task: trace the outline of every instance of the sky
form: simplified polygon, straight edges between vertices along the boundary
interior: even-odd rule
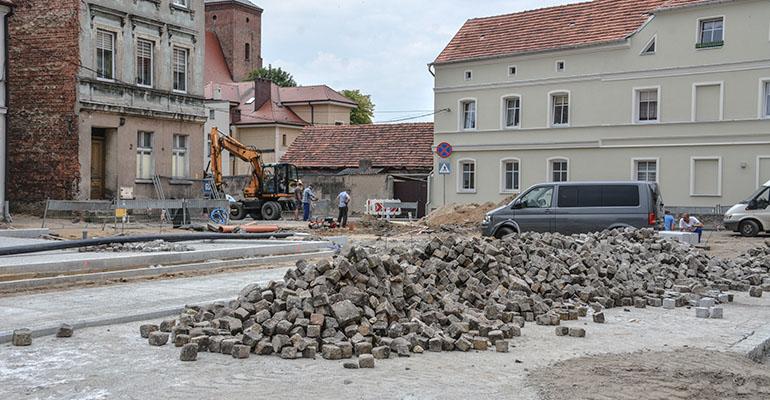
[[[262,55],[265,66],[281,67],[291,73],[300,85],[326,84],[336,90],[357,89],[372,96],[375,107],[375,122],[387,122],[427,114],[433,111],[433,79],[426,65],[433,61],[467,19],[515,12],[530,9],[576,2],[572,0],[323,0],[251,0],[264,9],[262,24]],[[432,121],[431,115],[410,121]]]

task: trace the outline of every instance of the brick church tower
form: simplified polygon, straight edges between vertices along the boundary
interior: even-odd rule
[[[263,10],[248,0],[205,0],[205,15],[206,19],[205,26],[207,32],[213,32],[219,40],[228,67],[235,81],[243,81],[251,71],[262,67],[261,46],[261,18]]]

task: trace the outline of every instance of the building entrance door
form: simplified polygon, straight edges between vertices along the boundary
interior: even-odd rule
[[[95,129],[92,131],[91,154],[91,174],[90,199],[104,199],[105,179],[105,136],[103,131]]]

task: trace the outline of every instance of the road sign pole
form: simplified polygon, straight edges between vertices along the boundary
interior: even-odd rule
[[[443,204],[441,205],[445,206],[446,204],[446,175],[442,175],[443,193]]]

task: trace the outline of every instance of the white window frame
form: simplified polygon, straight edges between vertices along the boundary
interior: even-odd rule
[[[724,15],[717,15],[713,16],[703,17],[697,19],[696,32],[696,45],[701,43],[701,30],[702,22],[710,20],[722,19],[722,42],[726,44],[726,31],[727,33],[726,16]],[[701,47],[695,48],[698,50],[704,50],[721,48],[723,46],[717,46],[715,47]]]
[[[660,177],[660,157],[642,157],[638,158],[631,158],[631,181],[638,181],[638,162],[655,162],[656,169],[655,167],[656,180],[653,182],[659,183]]]
[[[522,96],[519,94],[509,94],[501,97],[501,130],[511,130],[520,129],[522,124],[523,110],[522,103],[523,105]],[[507,101],[513,98],[518,98],[519,102],[519,120],[517,125],[509,126],[507,124]]]
[[[555,65],[555,71],[558,72],[565,72],[566,70],[566,61],[564,60],[556,60]],[[562,68],[560,70],[559,66],[560,62],[562,64]]]
[[[465,70],[463,73],[464,80],[467,81],[472,81],[473,79],[473,71],[471,70]]]
[[[571,178],[570,173],[571,168],[570,165],[571,163],[569,157],[558,156],[554,156],[556,157],[551,157],[546,159],[546,182],[551,183],[565,182],[569,182]],[[559,182],[553,180],[553,163],[556,162],[562,162],[562,161],[567,163],[567,177],[565,181],[557,181]]]
[[[761,179],[760,174],[760,169],[761,161],[764,160],[770,160],[770,155],[761,155],[756,157],[756,189],[758,189],[762,186],[763,186],[765,182],[761,182],[760,179]]]
[[[661,86],[634,87],[632,91],[632,124],[655,124],[660,123],[661,119]],[[643,91],[647,91],[650,90],[657,90],[657,119],[655,120],[641,121],[639,118],[639,113],[640,93]]]
[[[463,98],[458,101],[458,116],[458,131],[478,131],[478,103],[476,98]],[[464,104],[469,102],[473,102],[475,104],[474,109],[474,128],[465,128],[465,113]]]
[[[700,156],[696,157],[690,157],[690,197],[722,197],[722,183],[723,173],[722,156]],[[694,174],[695,162],[701,160],[705,161],[712,160],[718,160],[717,192],[713,194],[699,193],[695,193],[695,178]]]
[[[770,92],[770,88],[767,88],[767,85],[770,84],[770,77],[759,78],[759,84],[758,107],[758,119],[770,119],[770,115],[767,114],[768,100],[769,93],[766,93],[766,90]]]
[[[571,126],[572,120],[571,113],[572,115],[572,105],[571,92],[568,90],[557,90],[548,92],[547,97],[548,112],[547,113],[547,126],[553,128],[566,128]],[[554,112],[554,104],[553,100],[556,95],[567,95],[567,103],[568,109],[567,118],[568,122],[565,124],[553,124]]]
[[[522,170],[521,166],[522,164],[520,158],[508,157],[500,160],[500,193],[502,194],[521,193]],[[507,189],[505,183],[506,185],[506,164],[511,162],[518,163],[518,179],[514,183],[515,188],[511,189]]]
[[[191,50],[187,47],[176,45],[172,45],[172,61],[171,65],[172,69],[172,88],[173,92],[178,93],[187,93],[189,89],[190,81],[190,64]],[[185,78],[185,86],[183,90],[175,88],[174,89],[174,85],[176,80],[174,76],[176,67],[174,57],[175,57],[174,53],[178,50],[184,51],[185,55],[185,72],[184,70]]]
[[[136,77],[138,82],[140,70],[140,66],[138,62],[139,56],[139,42],[146,42],[151,45],[150,52],[150,83],[149,85],[137,83],[137,86],[143,87],[150,88],[154,87],[155,81],[154,68],[155,70],[155,41],[149,39],[143,38],[137,38],[135,47],[136,63],[135,67],[136,69]]]
[[[190,178],[190,172],[189,165],[190,157],[189,144],[190,136],[185,134],[172,134],[172,179],[186,179]],[[173,169],[175,158],[180,157],[178,156],[182,156],[184,160],[183,168],[184,170],[182,175],[175,175]],[[184,137],[185,145],[184,147],[177,147],[177,137]]]
[[[476,160],[471,158],[464,158],[457,160],[457,193],[461,193],[470,194],[477,193],[478,183],[478,166]],[[474,184],[472,189],[467,189],[463,188],[463,184],[464,172],[462,167],[465,163],[473,164],[474,168],[473,174],[474,174],[473,182]]]
[[[518,73],[518,69],[517,65],[508,65],[507,70],[507,74],[509,78],[517,76]],[[511,73],[511,69],[514,69],[514,73],[512,75]]]
[[[191,0],[171,0],[172,5],[173,5],[184,8],[189,8],[189,1]]]
[[[136,147],[136,152],[137,156],[141,154],[142,155],[149,155],[150,161],[150,169],[148,177],[143,177],[139,174],[134,178],[138,181],[146,181],[153,178],[152,177],[155,173],[155,154],[154,150],[155,142],[155,133],[148,131],[137,131],[137,136],[140,134],[144,135],[148,134],[150,138],[150,147],[140,147],[137,140]],[[137,166],[142,165],[137,158]]]
[[[697,88],[703,86],[720,86],[719,103],[719,114],[718,121],[722,121],[724,118],[724,81],[714,81],[712,82],[699,82],[693,83],[692,88],[692,93],[691,118],[691,122],[696,122],[697,106]]]
[[[657,34],[652,36],[652,38],[648,40],[642,48],[640,55],[644,56],[649,55],[653,55],[657,53],[658,46],[657,41]],[[646,51],[653,42],[655,43],[655,50],[651,52]]]
[[[107,29],[97,28],[95,38],[95,45],[94,47],[95,51],[94,55],[95,59],[94,59],[96,68],[96,72],[95,70],[97,80],[105,81],[110,82],[114,82],[116,79],[117,45],[117,32]],[[111,67],[111,78],[99,77],[98,52],[100,48],[98,46],[98,36],[100,32],[106,33],[111,37],[112,45],[111,56],[112,60]]]

